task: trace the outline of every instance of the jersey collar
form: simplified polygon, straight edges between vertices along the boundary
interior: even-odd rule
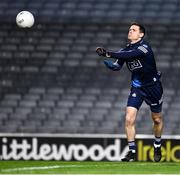
[[[137,42],[132,44],[130,43],[126,46],[135,46],[140,44],[144,41],[143,40],[142,38],[141,40]]]

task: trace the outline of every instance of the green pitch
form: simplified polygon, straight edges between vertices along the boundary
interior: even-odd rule
[[[180,164],[178,163],[168,163],[162,162],[164,163],[144,162],[131,162],[127,163],[123,162],[76,162],[54,161],[1,161],[0,164],[0,174],[172,174],[180,174]]]

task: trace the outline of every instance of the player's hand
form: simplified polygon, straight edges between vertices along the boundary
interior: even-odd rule
[[[102,47],[97,47],[96,49],[96,53],[100,56],[104,56],[105,58],[106,54],[106,50]]]

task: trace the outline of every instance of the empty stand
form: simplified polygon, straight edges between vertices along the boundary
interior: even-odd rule
[[[126,36],[129,23],[135,20],[144,22],[147,27],[147,38],[152,45],[156,58],[158,67],[163,73],[162,81],[165,88],[164,93],[164,103],[163,114],[165,123],[164,134],[178,134],[180,130],[178,128],[179,120],[180,95],[178,79],[180,75],[179,46],[180,38],[179,1],[157,0],[150,1],[146,0],[101,0],[97,1],[91,0],[53,0],[49,1],[45,0],[18,1],[2,0],[0,3],[0,21],[1,25],[0,32],[0,123],[0,132],[65,133],[125,133],[124,128],[125,108],[129,92],[130,80],[130,73],[124,68],[119,72],[113,72],[105,68],[103,64],[103,58],[98,57],[95,52],[96,46],[101,46],[115,51],[125,46],[127,41]],[[139,112],[137,119],[137,133],[152,134],[150,111],[148,107],[144,103]],[[20,29],[15,24],[15,15],[22,9],[31,10],[35,16],[36,22],[34,27],[29,29]]]

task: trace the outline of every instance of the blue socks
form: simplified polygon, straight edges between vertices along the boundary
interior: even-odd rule
[[[161,145],[161,136],[159,137],[155,136],[154,145],[154,147],[160,147]]]
[[[135,141],[130,141],[128,142],[129,148],[129,150],[133,152],[131,153],[136,153],[136,146]]]
[[[133,152],[131,153],[136,153],[136,146],[135,141],[130,141],[128,142],[129,148],[129,150]],[[157,148],[157,147],[161,147],[161,136],[159,137],[155,136],[154,143],[154,147]]]

